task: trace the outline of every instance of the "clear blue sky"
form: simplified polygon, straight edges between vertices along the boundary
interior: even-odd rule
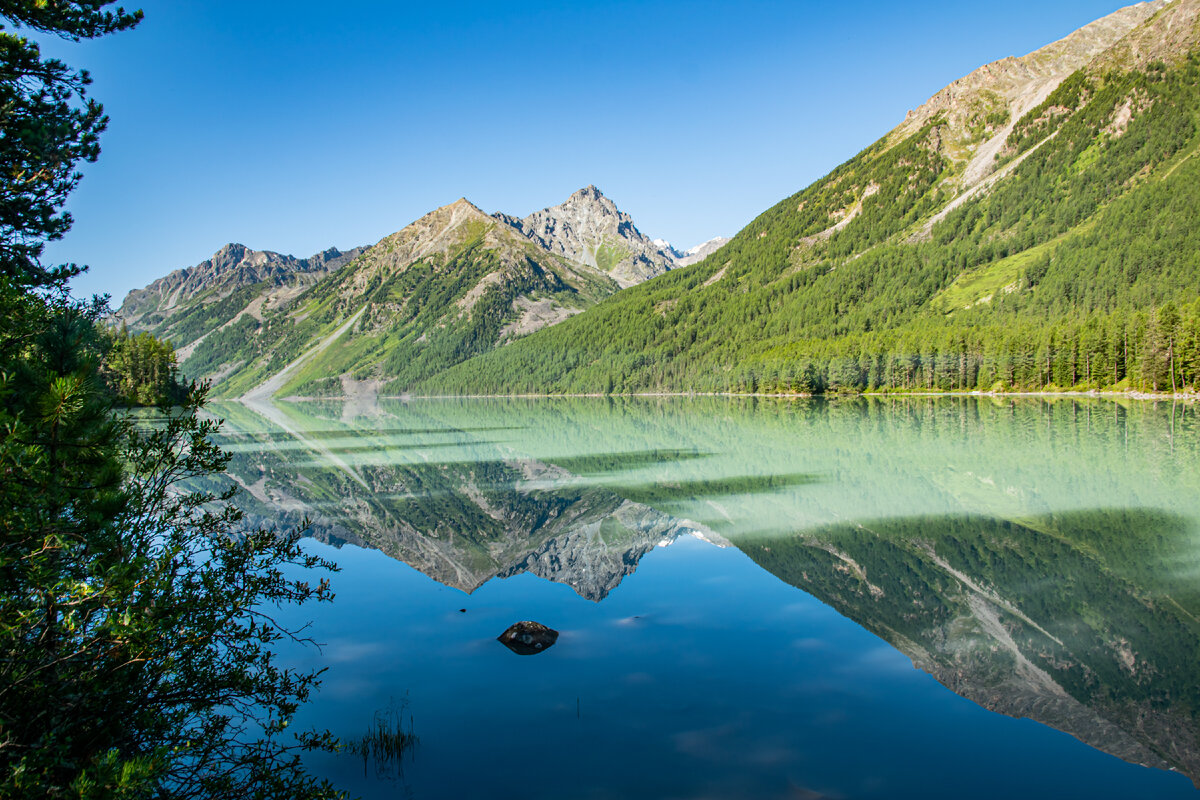
[[[262,0],[145,0],[145,21],[137,29],[88,44],[47,43],[46,50],[94,73],[93,93],[112,118],[99,163],[85,167],[85,179],[70,201],[76,227],[47,253],[52,260],[88,263],[92,271],[75,282],[77,294],[112,293],[114,300],[175,268],[196,264],[228,241],[305,257],[325,248],[372,244],[434,208],[464,196],[485,210],[522,215],[560,202],[576,189],[594,183],[634,218],[644,233],[687,247],[716,235],[731,235],[779,199],[797,191],[884,134],[941,87],[988,61],[1031,51],[1123,6],[1119,0],[1006,0],[1002,3],[764,0],[621,0],[523,3],[372,0],[267,2]]]

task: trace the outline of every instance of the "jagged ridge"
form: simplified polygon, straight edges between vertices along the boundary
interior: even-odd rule
[[[568,318],[621,288],[667,271],[677,263],[673,251],[664,251],[641,233],[629,217],[592,185],[572,195],[566,202],[520,219],[503,214],[487,215],[464,198],[437,210],[354,255],[349,265],[263,314],[261,305],[223,319],[215,332],[184,349],[184,369],[190,376],[211,378],[224,395],[281,391],[333,394],[368,386],[396,392],[451,365]],[[196,269],[186,277],[195,283],[238,272],[224,255],[214,261],[221,267]],[[297,265],[276,258],[280,273]],[[248,306],[241,295],[225,304]]]

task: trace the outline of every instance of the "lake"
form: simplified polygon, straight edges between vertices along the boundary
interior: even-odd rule
[[[379,711],[398,710],[420,739],[399,766],[336,753],[311,757],[313,771],[366,798],[1197,798],[1200,778],[1200,427],[1196,405],[1100,399],[959,397],[826,400],[701,398],[440,400],[215,405],[245,508],[257,523],[289,525],[312,518],[310,548],[339,563],[333,604],[299,609],[322,648],[286,654],[297,666],[326,668],[322,690],[296,723],[359,737]],[[519,619],[539,621],[561,633],[553,645],[534,655],[517,655],[495,639]]]

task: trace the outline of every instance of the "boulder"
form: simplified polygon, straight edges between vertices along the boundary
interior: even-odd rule
[[[532,655],[542,652],[555,644],[560,633],[540,623],[532,621],[520,621],[511,626],[499,636],[498,640],[515,653],[522,655]]]

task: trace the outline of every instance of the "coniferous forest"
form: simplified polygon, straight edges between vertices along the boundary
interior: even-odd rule
[[[438,393],[705,391],[809,393],[874,390],[1133,390],[1167,392],[1196,387],[1200,370],[1200,234],[1194,222],[1200,203],[1200,128],[1200,56],[1194,53],[1171,67],[1160,61],[1130,72],[1077,73],[1015,125],[996,166],[1016,165],[1004,180],[930,224],[931,214],[947,203],[943,182],[962,168],[938,152],[948,124],[939,117],[902,142],[880,141],[812,186],[763,213],[725,247],[698,265],[621,292],[593,310],[417,384],[416,391]],[[843,228],[830,225],[856,206],[858,211]],[[1124,128],[1114,123],[1123,106],[1133,111]]]

